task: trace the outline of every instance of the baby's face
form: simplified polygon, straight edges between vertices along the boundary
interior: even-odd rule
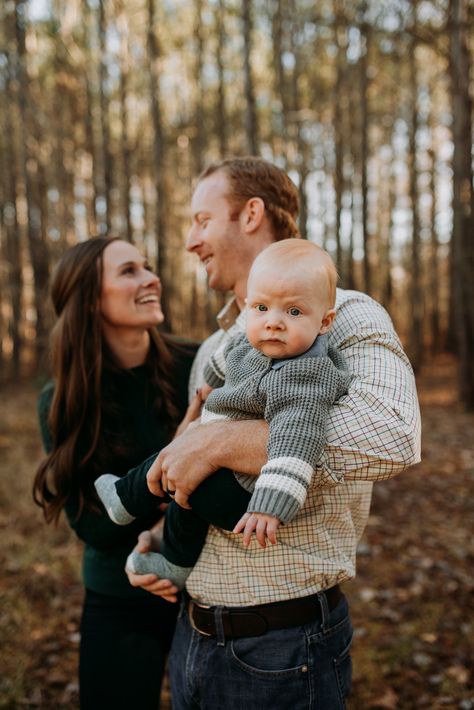
[[[299,277],[294,272],[288,275],[277,274],[274,269],[260,269],[249,278],[247,294],[247,323],[246,330],[248,339],[251,345],[273,360],[296,356],[306,351],[312,344],[318,335],[329,330],[335,311],[328,311],[326,299],[321,299],[320,291],[313,281],[305,277]]]

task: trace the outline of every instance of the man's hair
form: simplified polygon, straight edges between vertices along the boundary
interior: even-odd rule
[[[301,236],[296,221],[299,210],[299,201],[298,190],[285,171],[267,161],[257,157],[249,156],[243,157],[231,158],[212,164],[203,171],[197,181],[201,181],[218,171],[224,172],[228,180],[230,190],[227,198],[232,208],[231,219],[236,220],[245,204],[251,198],[258,197],[262,199],[272,227],[273,235],[276,240]]]

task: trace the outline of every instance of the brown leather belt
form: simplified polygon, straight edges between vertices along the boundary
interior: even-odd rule
[[[269,630],[293,627],[321,619],[321,607],[317,594],[306,597],[260,605],[244,607],[221,607],[221,613],[223,634],[225,638],[233,638],[259,636]],[[188,603],[188,614],[192,628],[204,636],[217,636],[216,619],[216,611],[219,607],[210,607],[201,605],[190,599]],[[334,609],[343,595],[339,584],[322,592],[326,598],[329,610]]]

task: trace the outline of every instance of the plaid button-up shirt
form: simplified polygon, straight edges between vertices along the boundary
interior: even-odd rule
[[[243,545],[242,536],[211,526],[202,553],[186,584],[189,595],[205,604],[231,606],[247,606],[310,595],[355,576],[356,548],[368,519],[373,482],[389,478],[420,460],[420,415],[413,372],[389,317],[382,307],[365,294],[337,289],[337,315],[330,334],[330,342],[342,352],[353,376],[348,393],[336,402],[331,411],[327,429],[327,442],[303,508],[291,523],[278,529],[278,543],[262,549],[254,538],[247,549]],[[233,300],[219,316],[221,329],[204,342],[196,357],[190,379],[190,393],[202,384],[203,370],[209,356],[232,334],[243,327],[236,304]]]

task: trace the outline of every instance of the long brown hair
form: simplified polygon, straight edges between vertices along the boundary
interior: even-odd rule
[[[61,511],[72,494],[78,497],[80,511],[85,507],[94,509],[96,498],[93,486],[94,472],[85,473],[87,464],[103,449],[112,446],[101,437],[102,413],[106,407],[113,407],[113,403],[107,403],[102,391],[104,370],[117,368],[103,338],[99,305],[103,278],[103,251],[118,238],[96,237],[71,247],[57,265],[51,283],[51,296],[57,318],[51,337],[51,351],[55,386],[48,421],[53,449],[37,470],[33,487],[33,496],[36,503],[42,507],[47,522],[57,521]],[[174,393],[170,384],[171,354],[164,340],[155,329],[150,329],[150,354],[147,360],[156,406],[164,411],[171,428],[178,422],[178,412],[173,402]]]
[[[237,219],[241,210],[247,201],[253,197],[260,197],[263,201],[272,226],[273,235],[276,240],[301,236],[296,221],[299,210],[299,201],[298,190],[286,172],[269,162],[259,157],[249,156],[231,158],[212,164],[203,171],[197,181],[204,179],[218,171],[223,171],[228,179],[229,189],[227,196],[233,210],[231,219]]]

